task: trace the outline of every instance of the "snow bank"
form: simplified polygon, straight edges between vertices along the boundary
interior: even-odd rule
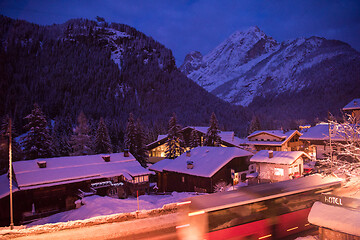
[[[137,211],[137,198],[119,199],[111,198],[106,196],[102,197],[96,195],[84,198],[82,201],[84,205],[77,209],[59,213],[36,221],[26,226],[17,227],[13,230],[9,230],[9,227],[0,229],[0,237],[8,234],[21,235],[35,233],[41,233],[57,231],[65,229],[76,228],[101,224],[115,222],[120,222],[137,219],[152,217],[166,214],[175,213],[177,209],[176,203],[181,201],[182,199],[197,195],[197,193],[178,192],[174,192],[168,195],[145,195],[139,196],[139,207],[140,211]]]
[[[320,202],[315,202],[310,212],[308,217],[308,221],[312,224],[323,227],[331,229],[337,231],[354,235],[360,236],[360,231],[359,227],[360,219],[360,210],[353,210],[345,208],[324,204]]]

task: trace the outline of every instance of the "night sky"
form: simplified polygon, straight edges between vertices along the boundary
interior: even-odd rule
[[[233,33],[238,30],[244,30],[256,25],[268,35],[280,42],[300,37],[320,36],[329,39],[337,39],[348,43],[360,52],[360,0],[345,0],[341,1],[323,0],[301,0],[295,1],[271,0],[261,1],[251,0],[247,1],[205,0],[194,1],[176,0],[108,0],[96,1],[88,0],[54,1],[50,0],[40,1],[31,0],[23,1],[0,0],[0,14],[13,18],[22,19],[35,23],[45,25],[56,23],[63,23],[71,18],[85,18],[95,20],[96,16],[104,17],[107,22],[114,22],[127,24],[152,37],[172,50],[176,59],[177,65],[181,65],[186,54],[193,50],[197,50],[205,55]]]

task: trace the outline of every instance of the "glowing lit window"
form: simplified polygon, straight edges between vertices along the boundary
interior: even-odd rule
[[[277,176],[284,176],[284,169],[282,168],[274,168],[274,175]]]

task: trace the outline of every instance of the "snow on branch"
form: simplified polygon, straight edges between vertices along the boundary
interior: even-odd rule
[[[360,181],[360,125],[357,123],[356,118],[350,115],[344,115],[341,124],[332,118],[330,118],[329,123],[329,140],[327,143],[329,147],[330,151],[327,158],[319,161],[320,165],[324,168],[329,172],[334,173],[338,175],[344,175],[348,178],[352,180]]]

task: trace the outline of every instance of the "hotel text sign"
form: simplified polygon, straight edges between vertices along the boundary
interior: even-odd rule
[[[321,202],[327,204],[336,206],[341,207],[351,208],[355,209],[359,209],[360,207],[360,199],[344,197],[337,196],[329,194],[322,194],[321,197]]]
[[[333,205],[337,205],[341,206],[343,205],[342,203],[342,199],[341,197],[329,196],[324,195],[324,203],[325,203]]]

